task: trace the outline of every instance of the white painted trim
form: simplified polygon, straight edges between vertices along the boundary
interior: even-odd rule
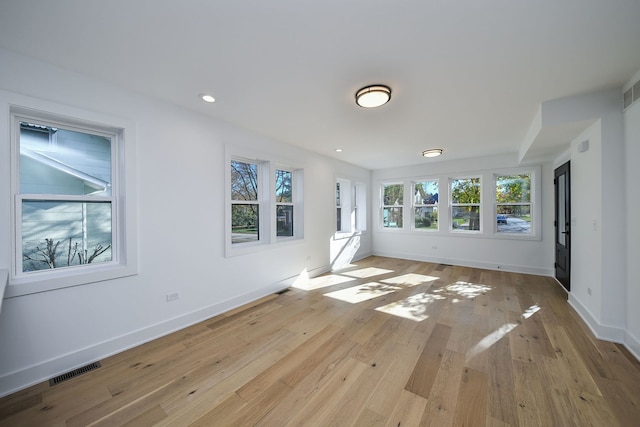
[[[8,284],[9,270],[4,269],[0,269],[0,311],[1,313],[2,304],[4,297],[5,290]]]
[[[625,331],[624,329],[608,325],[601,324],[596,318],[574,295],[570,293],[568,300],[569,305],[575,309],[578,314],[597,338],[603,340],[621,344],[625,344]]]
[[[630,331],[625,330],[625,334],[624,343],[625,346],[632,354],[639,362],[640,360],[640,340],[629,332]]]
[[[414,254],[393,253],[381,251],[373,251],[372,255],[409,260],[445,264],[458,266],[478,268],[497,271],[503,271],[526,274],[530,274],[542,276],[554,276],[554,270],[542,268],[517,265],[488,263],[462,259],[444,258],[421,256],[417,256]]]

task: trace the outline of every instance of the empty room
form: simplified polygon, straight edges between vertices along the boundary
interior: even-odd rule
[[[637,426],[640,419],[640,171],[640,2],[627,0],[537,1],[293,1],[3,0],[0,4],[0,426]]]

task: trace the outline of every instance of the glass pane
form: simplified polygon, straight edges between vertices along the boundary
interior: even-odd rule
[[[336,183],[336,206],[341,206],[341,196],[340,187],[340,183]]]
[[[259,241],[259,209],[258,205],[252,204],[232,204],[232,243],[241,243],[255,241]]]
[[[383,205],[403,205],[403,188],[404,188],[403,184],[394,184],[390,185],[384,185],[384,196]]]
[[[292,203],[292,172],[280,170],[276,170],[276,202]]]
[[[451,183],[451,197],[452,203],[463,203],[476,204],[480,203],[480,178],[469,178],[467,179],[454,179]]]
[[[342,216],[340,207],[337,207],[337,218],[336,231],[342,231],[341,224],[341,216]]]
[[[497,205],[497,231],[507,233],[531,233],[531,205]]]
[[[241,200],[254,201],[258,200],[258,165],[256,164],[235,161],[231,161],[231,196],[232,200]]]
[[[431,204],[438,204],[438,181],[425,181],[421,182],[415,183],[414,188],[414,205]]]
[[[566,206],[565,201],[566,195],[565,190],[566,186],[565,175],[563,174],[558,177],[557,190],[557,198],[556,202],[557,210],[557,224],[556,228],[557,238],[557,243],[561,244],[562,246],[566,246],[566,236],[564,232],[566,228]]]
[[[531,200],[531,178],[529,174],[522,174],[520,175],[509,175],[496,177],[496,201],[499,203],[529,203]]]
[[[107,262],[112,261],[112,214],[110,202],[89,202],[23,201],[22,208],[22,233],[23,267],[24,272],[94,263]]]
[[[294,235],[293,230],[293,206],[276,206],[277,233],[277,236],[285,236],[289,237]]]
[[[20,193],[25,194],[88,195],[111,196],[111,139],[107,137],[62,129],[58,129],[22,122],[20,128]]]
[[[458,206],[456,207],[452,207],[452,228],[456,230],[479,230],[480,228],[479,214],[480,208],[479,206]]]
[[[415,229],[423,229],[438,230],[438,208],[434,206],[425,207],[418,207],[414,208],[414,225]]]
[[[392,207],[388,208],[383,208],[383,228],[403,228],[402,219],[402,213],[403,207]]]

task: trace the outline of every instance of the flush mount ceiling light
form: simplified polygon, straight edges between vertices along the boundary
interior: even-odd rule
[[[373,108],[381,106],[385,104],[390,100],[391,94],[391,90],[389,87],[382,85],[371,85],[358,90],[355,97],[357,105],[366,108]]]
[[[202,100],[205,102],[211,103],[215,102],[215,98],[212,95],[208,94],[200,94],[199,96],[201,100]]]
[[[442,155],[443,151],[442,149],[431,149],[423,151],[422,155],[425,157],[429,158],[436,157]]]

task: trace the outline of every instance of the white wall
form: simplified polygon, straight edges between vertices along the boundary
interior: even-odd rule
[[[330,269],[330,245],[335,229],[335,176],[347,176],[367,184],[371,178],[369,171],[268,139],[210,118],[0,49],[0,89],[10,92],[125,119],[135,124],[137,147],[137,186],[139,274],[125,278],[5,299],[0,312],[0,396],[162,335],[286,287],[290,280],[305,270],[321,272]],[[305,237],[303,241],[275,246],[253,254],[224,258],[224,173],[225,145],[232,150],[235,146],[269,152],[273,157],[305,169]],[[8,268],[10,261],[9,133],[0,134],[0,269]],[[371,252],[371,233],[359,236],[358,258]],[[180,292],[180,300],[167,303],[164,295],[170,292]]]
[[[410,224],[405,223],[405,230],[382,230],[380,223],[380,184],[387,181],[436,177],[447,187],[447,179],[462,174],[469,174],[496,171],[512,168],[526,167],[518,164],[516,155],[504,155],[480,158],[446,161],[425,161],[423,165],[372,171],[372,214],[373,254],[444,263],[535,274],[552,275],[554,258],[552,218],[553,212],[553,170],[550,163],[541,165],[541,174],[538,189],[542,229],[537,231],[537,239],[515,239],[511,236],[498,238],[489,230],[483,235],[465,235],[447,232],[448,224],[440,222],[441,232],[415,232],[410,230]],[[495,221],[493,212],[484,212],[483,227],[491,230]],[[440,211],[442,216],[447,208],[447,197],[440,193]],[[483,197],[492,197],[492,187],[483,180]],[[406,201],[404,209],[408,211],[410,207],[410,201]]]
[[[636,103],[627,109],[624,114],[625,151],[626,189],[625,199],[626,203],[626,233],[627,237],[626,254],[626,330],[625,343],[640,358],[640,310],[638,306],[640,302],[640,169],[638,165],[640,158],[640,101]],[[632,84],[640,80],[640,72],[629,82]]]

